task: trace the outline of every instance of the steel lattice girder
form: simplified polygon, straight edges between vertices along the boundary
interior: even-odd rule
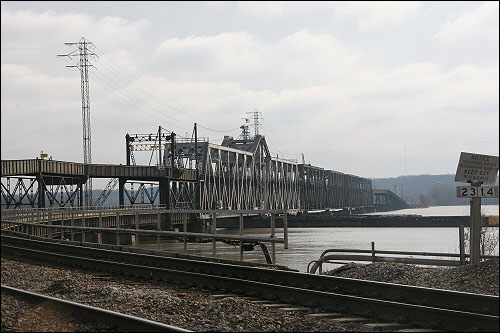
[[[43,188],[43,192],[46,194],[49,201],[49,207],[57,206],[62,207],[70,206],[75,207],[75,201],[83,184],[84,184],[87,179],[86,177],[71,177],[49,176],[43,175],[40,177],[41,181],[41,185],[39,182],[39,187]],[[77,187],[73,188],[74,184]]]
[[[16,208],[24,206],[30,206],[35,208],[38,197],[38,184],[35,191],[34,186],[37,182],[36,178],[30,177],[3,177],[1,184],[1,192],[2,206],[8,209],[12,206]],[[15,180],[14,188],[12,188],[11,184],[11,180]],[[27,186],[25,182],[29,182]]]
[[[264,137],[260,136],[240,145],[240,140],[224,139],[224,147],[206,142],[197,142],[197,154],[195,154],[195,144],[191,142],[178,143],[176,147],[177,158],[193,161],[198,155],[199,188],[193,185],[190,190],[183,189],[184,193],[190,193],[190,199],[197,196],[191,191],[198,191],[199,196],[195,201],[199,209],[294,209],[303,210],[333,208],[372,206],[371,180],[309,165],[302,164],[292,161],[271,157]]]
[[[3,177],[1,186],[2,198],[2,205],[9,209],[12,205],[15,208],[23,206],[28,206],[41,208],[40,204],[45,202],[45,198],[47,198],[50,206],[57,206],[61,207],[70,206],[75,206],[75,201],[82,185],[85,181],[87,177],[67,177],[43,175],[39,177]],[[15,179],[16,183],[13,189],[11,189],[11,179]],[[27,187],[25,182],[29,182]],[[77,188],[73,188],[75,184]],[[41,199],[40,195],[44,196]]]

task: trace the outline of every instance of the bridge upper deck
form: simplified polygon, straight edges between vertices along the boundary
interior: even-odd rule
[[[129,179],[144,180],[158,180],[162,178],[173,178],[189,180],[195,180],[195,171],[188,169],[180,169],[180,175],[173,175],[172,169],[168,167],[160,168],[156,166],[134,166],[106,164],[92,164],[86,165],[82,163],[37,159],[29,159],[25,160],[1,160],[1,176],[4,177],[25,175],[26,176],[35,176],[40,174],[49,175],[72,177],[109,178],[116,178],[121,177]]]

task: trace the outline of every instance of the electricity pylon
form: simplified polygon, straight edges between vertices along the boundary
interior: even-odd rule
[[[79,42],[75,42],[65,43],[65,45],[78,47],[77,49],[65,55],[57,55],[68,57],[72,60],[72,56],[76,56],[79,55],[79,61],[77,65],[67,66],[65,67],[75,67],[79,69],[81,74],[81,89],[82,111],[83,133],[83,142],[84,164],[92,164],[91,147],[91,133],[90,112],[89,81],[88,68],[93,66],[88,59],[90,57],[98,56],[90,50],[95,48],[94,44],[82,37]],[[92,179],[90,177],[85,184],[85,206],[92,206]]]
[[[252,114],[253,116],[253,120],[254,132],[255,136],[258,136],[259,134],[259,127],[260,125],[259,120],[263,120],[261,112],[257,111],[257,109],[254,110],[256,111],[251,112],[247,112],[247,114]]]

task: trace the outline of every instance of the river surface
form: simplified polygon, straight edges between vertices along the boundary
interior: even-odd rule
[[[459,232],[457,227],[430,228],[388,227],[367,227],[345,228],[334,227],[330,228],[288,228],[289,249],[284,249],[283,244],[276,244],[276,260],[278,265],[284,265],[302,272],[306,272],[308,264],[312,261],[318,259],[323,251],[327,249],[371,249],[371,242],[375,243],[375,250],[409,251],[453,253],[459,253]],[[469,216],[469,206],[440,206],[426,208],[401,210],[374,214],[399,215],[446,216]],[[226,259],[239,260],[239,247],[217,242],[217,257]],[[212,243],[188,243],[187,254],[212,256]],[[260,247],[256,246],[253,251],[244,251],[244,261],[266,263],[264,255]],[[162,244],[162,250],[179,252],[183,252],[183,242],[174,240],[164,240]],[[264,228],[245,228],[244,234],[270,236],[270,229]],[[482,210],[484,215],[499,215],[499,205],[485,205]],[[217,233],[238,235],[240,230],[230,229],[217,229]],[[487,228],[487,232],[498,239],[498,228]],[[277,227],[276,231],[277,237],[283,237],[283,229]],[[155,248],[155,244],[144,244],[141,246]],[[330,269],[336,266],[332,264],[331,266],[325,265],[324,269]],[[494,254],[498,255],[498,243]],[[271,247],[269,243],[267,248],[271,253]]]
[[[411,215],[434,216],[470,216],[470,205],[464,205],[462,206],[439,206],[423,208],[407,209],[398,210],[389,212],[378,212],[366,214],[364,215]],[[482,205],[482,214],[490,216],[492,215],[499,216],[499,205]]]

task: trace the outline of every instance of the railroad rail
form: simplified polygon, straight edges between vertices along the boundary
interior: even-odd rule
[[[2,294],[8,294],[18,298],[37,303],[43,303],[52,307],[56,306],[59,311],[67,311],[76,314],[78,318],[83,318],[105,323],[110,326],[129,332],[192,332],[181,328],[121,313],[87,305],[35,293],[11,287],[5,285],[1,285],[1,290]]]
[[[456,331],[498,331],[499,320],[498,313],[498,296],[481,295],[377,282],[268,269],[149,255],[62,244],[55,240],[50,241],[18,238],[2,232],[2,255],[29,257],[36,260],[48,261],[135,276],[148,277],[174,283],[183,283],[224,290],[235,294],[254,296],[320,308],[324,310],[340,312],[426,327]]]

